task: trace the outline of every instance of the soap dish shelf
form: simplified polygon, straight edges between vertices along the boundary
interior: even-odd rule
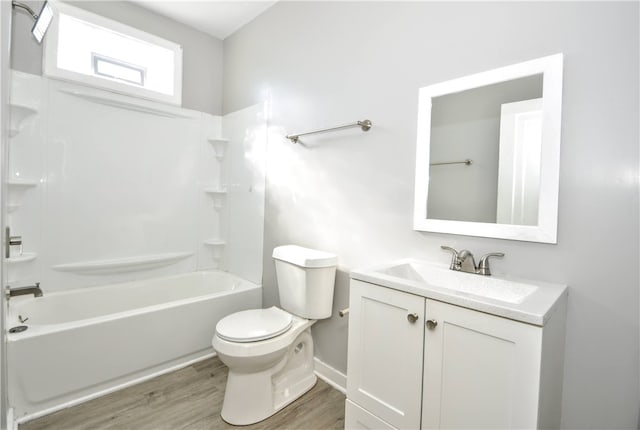
[[[39,185],[39,182],[34,180],[17,179],[13,178],[8,180],[7,183],[9,194],[7,205],[7,210],[9,213],[15,211],[22,205],[22,201],[25,193],[29,190]]]
[[[209,239],[202,242],[207,246],[211,248],[214,259],[218,260],[222,259],[224,248],[226,246],[226,242],[222,239]]]
[[[212,145],[218,160],[222,160],[224,158],[229,141],[229,139],[223,138],[207,138],[208,142]]]
[[[31,107],[14,103],[10,103],[10,122],[9,133],[10,137],[14,137],[19,134],[23,127],[26,120],[32,116],[36,115],[38,112],[37,110]]]
[[[222,208],[224,204],[225,198],[227,194],[227,190],[223,188],[205,188],[204,191],[208,194],[212,196],[215,209],[219,209]]]
[[[35,187],[38,185],[38,181],[33,180],[13,179],[9,179],[7,182],[9,188],[21,189]]]
[[[22,206],[20,203],[7,203],[7,213],[11,213],[14,212]]]
[[[18,264],[23,263],[30,262],[36,259],[37,257],[37,253],[26,252],[22,254],[17,256],[10,257],[5,259],[5,262],[9,264]]]

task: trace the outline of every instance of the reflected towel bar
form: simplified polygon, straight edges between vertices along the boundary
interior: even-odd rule
[[[447,165],[460,164],[464,164],[468,166],[472,164],[474,162],[470,159],[467,159],[463,161],[447,162],[431,163],[430,166]]]
[[[368,131],[373,125],[371,121],[367,119],[361,121],[357,121],[354,123],[339,126],[323,129],[301,133],[288,135],[284,137],[290,140],[294,143],[298,142],[300,136],[313,134],[320,133],[337,130],[354,127],[361,127],[362,131]]]

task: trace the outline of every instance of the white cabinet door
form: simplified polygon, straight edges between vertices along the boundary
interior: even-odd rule
[[[427,321],[425,337],[422,428],[469,428],[478,429],[537,428],[538,410],[541,346],[542,335],[541,328],[499,317],[427,299],[425,317]]]
[[[400,429],[417,429],[420,425],[421,397],[424,324],[424,298],[351,279],[347,394],[348,399],[394,427]]]

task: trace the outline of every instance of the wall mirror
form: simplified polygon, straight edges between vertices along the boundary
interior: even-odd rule
[[[557,54],[424,87],[419,90],[414,216],[414,230],[549,243],[556,243],[558,196],[563,55]]]

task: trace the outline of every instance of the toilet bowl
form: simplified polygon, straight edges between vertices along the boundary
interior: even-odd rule
[[[336,255],[290,245],[273,249],[282,308],[275,307],[243,311],[227,316],[218,322],[212,344],[220,359],[229,369],[221,416],[226,422],[236,425],[247,425],[261,421],[274,414],[298,398],[313,387],[317,380],[313,366],[313,342],[310,328],[318,318],[330,317],[335,276]]]
[[[315,385],[316,377],[313,371],[313,345],[309,328],[315,321],[301,318],[288,314],[291,318],[291,325],[285,332],[270,338],[248,342],[225,340],[217,328],[212,344],[221,361],[229,367],[229,371],[221,416],[227,423],[238,425],[245,425],[258,422],[272,415],[299,397]],[[287,313],[275,307],[268,310]]]

